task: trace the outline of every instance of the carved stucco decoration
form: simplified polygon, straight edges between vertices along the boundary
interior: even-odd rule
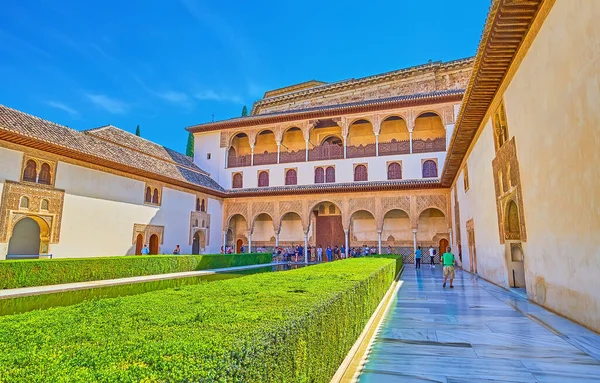
[[[210,235],[210,222],[211,216],[207,212],[195,211],[191,211],[190,217],[189,244],[191,245],[193,241],[193,237],[195,233],[199,230],[204,230],[206,235],[206,244],[207,246],[209,241]],[[204,223],[204,225],[201,224]]]
[[[352,216],[356,211],[364,210],[370,213],[375,217],[376,216],[375,199],[371,198],[350,198],[348,201],[348,216]]]
[[[33,184],[25,184],[9,181],[5,181],[0,206],[0,242],[8,242],[11,236],[14,225],[18,220],[26,216],[34,217],[42,220],[48,224],[49,232],[49,243],[54,244],[58,243],[60,239],[60,233],[65,192],[63,190],[53,189],[46,186],[36,186]],[[20,208],[20,200],[23,195],[29,199],[29,208]],[[48,201],[48,210],[41,210],[41,201],[44,199]]]
[[[440,210],[448,218],[447,205],[447,199],[445,195],[426,195],[424,196],[417,196],[416,201],[416,207],[417,217],[419,217],[421,213],[425,210],[429,208],[436,208]]]
[[[384,197],[380,198],[381,203],[382,213],[384,215],[389,211],[393,209],[397,209],[402,210],[410,216],[410,196],[398,196],[396,197]]]
[[[230,131],[223,131],[223,129],[220,133],[220,148],[228,148],[230,144],[230,139],[232,132]]]
[[[497,210],[498,226],[500,237],[500,241],[503,245],[506,240],[519,240],[525,242],[527,241],[527,236],[524,215],[524,210],[522,194],[522,189],[520,183],[520,171],[516,148],[515,138],[514,137],[499,148],[492,163],[495,188]],[[512,200],[517,206],[520,230],[519,235],[509,235],[506,228],[507,218],[507,207]]]
[[[135,246],[137,237],[140,234],[142,234],[144,244],[148,244],[152,235],[156,235],[158,238],[158,242],[161,246],[163,244],[164,232],[164,226],[143,224],[134,224],[132,242]]]

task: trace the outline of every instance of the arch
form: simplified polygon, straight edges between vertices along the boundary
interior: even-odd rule
[[[157,188],[155,188],[152,195],[152,203],[155,204],[159,204],[160,199],[159,196],[159,192]]]
[[[428,242],[428,246],[438,247],[438,240],[435,238],[439,238],[440,234],[446,234],[448,230],[445,213],[436,207],[428,207],[420,211],[417,222],[417,241],[422,242]]]
[[[201,212],[205,212],[206,210],[205,199],[202,199],[201,202],[200,206],[200,210]]]
[[[294,169],[289,169],[286,171],[285,178],[285,185],[297,185],[297,171]]]
[[[384,115],[381,117],[381,121],[382,123],[386,121],[387,120],[393,120],[397,119],[406,121],[407,119],[406,115],[399,113],[395,112],[397,113],[391,113]]]
[[[280,244],[285,243],[291,244],[296,243],[294,244],[302,243],[304,239],[305,222],[301,214],[295,211],[287,211],[281,215],[279,223],[279,238]]]
[[[49,201],[46,199],[42,199],[40,203],[40,210],[44,210],[45,211],[49,210]]]
[[[265,216],[269,218],[273,223],[274,221],[274,220],[271,214],[264,212],[260,212],[255,214],[252,220],[252,228],[254,228],[254,225],[257,220],[260,216]]]
[[[252,240],[259,246],[268,242],[270,242],[272,237],[275,237],[276,233],[275,226],[275,222],[271,214],[263,212],[255,215],[253,219],[252,226]]]
[[[197,231],[196,231],[193,237],[192,248],[192,254],[197,255],[203,253],[204,253],[206,244],[206,236],[203,230],[199,230]]]
[[[520,236],[520,223],[518,209],[517,204],[511,199],[508,203],[506,209],[506,229],[508,235],[512,237],[516,236]]]
[[[244,215],[240,213],[234,213],[227,218],[225,228],[230,228],[233,219],[234,220],[242,218],[246,224],[246,226],[245,230],[248,231],[249,227],[248,226],[248,220],[245,215]]]
[[[202,220],[201,227],[204,228],[205,226],[205,220]]]
[[[358,246],[362,247],[363,245],[374,246],[378,241],[378,231],[376,219],[374,213],[367,210],[358,208],[349,215],[349,234],[350,246]]]
[[[149,253],[150,255],[154,255],[158,254],[159,250],[159,239],[157,234],[153,234],[150,236],[149,243]]]
[[[25,196],[20,197],[19,208],[24,209],[28,209],[29,207],[29,198]]]
[[[260,171],[258,175],[258,187],[268,187],[269,185],[269,173],[266,171]]]
[[[23,180],[25,181],[32,182],[36,182],[37,174],[37,164],[33,159],[32,161],[31,159],[27,161],[25,168],[23,172]]]
[[[243,178],[241,173],[236,173],[233,175],[232,182],[232,188],[243,188]]]
[[[393,180],[402,179],[402,169],[401,165],[397,162],[393,162],[388,164],[387,173],[387,179],[389,180]]]
[[[304,151],[306,147],[305,142],[304,133],[301,128],[297,126],[292,125],[283,130],[281,138],[281,142],[282,148],[280,149],[284,152],[295,151],[301,150]]]
[[[136,255],[140,255],[142,254],[143,242],[143,236],[140,232],[136,237],[136,242],[135,253]]]
[[[418,216],[419,218],[428,214],[431,215],[437,215],[441,214],[441,216],[445,217],[445,213],[439,208],[435,206],[428,206],[424,208],[419,212]]]
[[[415,119],[422,117],[433,117],[437,116],[438,117],[443,121],[443,116],[437,111],[433,109],[428,109],[420,111],[416,116]]]
[[[315,183],[324,183],[325,181],[325,171],[323,167],[318,167],[316,168],[315,169]]]
[[[146,189],[145,198],[145,202],[147,203],[151,203],[152,201],[152,191],[150,187],[148,186]]]
[[[41,239],[41,229],[38,223],[30,217],[25,217],[21,219],[13,226],[12,235],[9,241],[8,250],[9,255],[40,255]]]
[[[231,135],[229,142],[228,148],[230,148],[234,146],[233,144],[235,139],[238,138],[246,138],[246,136],[249,140],[249,136],[246,132],[240,131],[238,131]]]
[[[341,134],[330,134],[321,139],[319,146],[322,146],[326,144],[331,145],[343,145],[343,139]]]
[[[275,164],[277,163],[277,156],[276,154],[278,150],[277,138],[273,130],[268,128],[265,128],[256,133],[254,137],[254,165]]]
[[[50,165],[46,164],[48,163],[43,163],[40,169],[40,172],[38,178],[38,183],[43,184],[50,185],[52,176],[51,175],[51,170]]]
[[[368,171],[366,166],[362,164],[360,164],[354,167],[354,181],[367,181],[368,179]]]
[[[335,168],[336,167],[330,166],[325,169],[325,182],[328,183],[335,183]]]
[[[438,176],[438,171],[436,162],[432,160],[427,160],[423,162],[422,167],[422,177],[425,178],[437,178]]]
[[[403,209],[391,208],[384,212],[382,216],[381,223],[382,236],[387,239],[388,242],[403,241],[406,243],[412,243],[413,239],[411,220],[409,213]],[[388,238],[392,237],[391,240]]]
[[[439,138],[446,138],[446,128],[443,122],[443,118],[436,111],[423,111],[415,118],[412,136],[413,140],[433,140]]]
[[[373,129],[373,122],[368,118],[361,117],[355,119],[349,123],[348,127],[347,146],[354,146],[374,144],[376,142],[375,133]]]

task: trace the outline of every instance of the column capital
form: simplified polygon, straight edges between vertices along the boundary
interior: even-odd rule
[[[415,234],[417,233],[417,229],[412,229],[412,233]]]

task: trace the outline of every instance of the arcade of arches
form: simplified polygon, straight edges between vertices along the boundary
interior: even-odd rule
[[[340,193],[320,195],[306,195],[228,199],[224,203],[224,219],[223,234],[225,243],[235,250],[262,247],[287,246],[307,243],[312,246],[339,246],[348,244],[351,248],[365,245],[412,249],[414,245],[439,248],[451,241],[451,220],[448,212],[449,202],[448,190],[413,190],[411,191],[374,192],[358,195],[354,193]]]

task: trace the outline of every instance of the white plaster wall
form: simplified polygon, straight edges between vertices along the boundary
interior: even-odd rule
[[[23,153],[5,148],[0,147],[0,196],[2,195],[4,184],[6,180],[18,182],[20,179],[20,172],[22,167]],[[8,249],[8,242],[0,243],[0,259],[4,259]]]
[[[492,163],[495,153],[491,121],[488,121],[467,160],[470,188],[465,194],[464,181],[462,170],[456,182],[460,214],[463,269],[471,269],[466,222],[473,218],[474,227],[478,273],[484,278],[500,285],[508,287],[508,273],[504,253],[504,246],[500,244],[496,207]]]
[[[600,293],[597,287],[597,280],[600,273],[600,202],[599,197],[600,173],[600,72],[600,1],[557,0],[504,95],[510,135],[515,135],[521,174],[525,220],[528,239],[524,249],[528,295],[538,302],[591,328],[600,331]]]
[[[219,253],[220,249],[223,244],[223,234],[222,230],[223,224],[223,201],[218,199],[208,197],[207,211],[210,215],[210,238],[209,243],[206,249],[206,253],[215,254]]]
[[[220,131],[213,131],[215,132],[195,133],[194,136],[194,163],[199,167],[210,174],[211,176],[216,182],[221,183],[219,170],[225,168],[225,150],[220,148]],[[207,154],[211,153],[211,159],[207,159]]]

